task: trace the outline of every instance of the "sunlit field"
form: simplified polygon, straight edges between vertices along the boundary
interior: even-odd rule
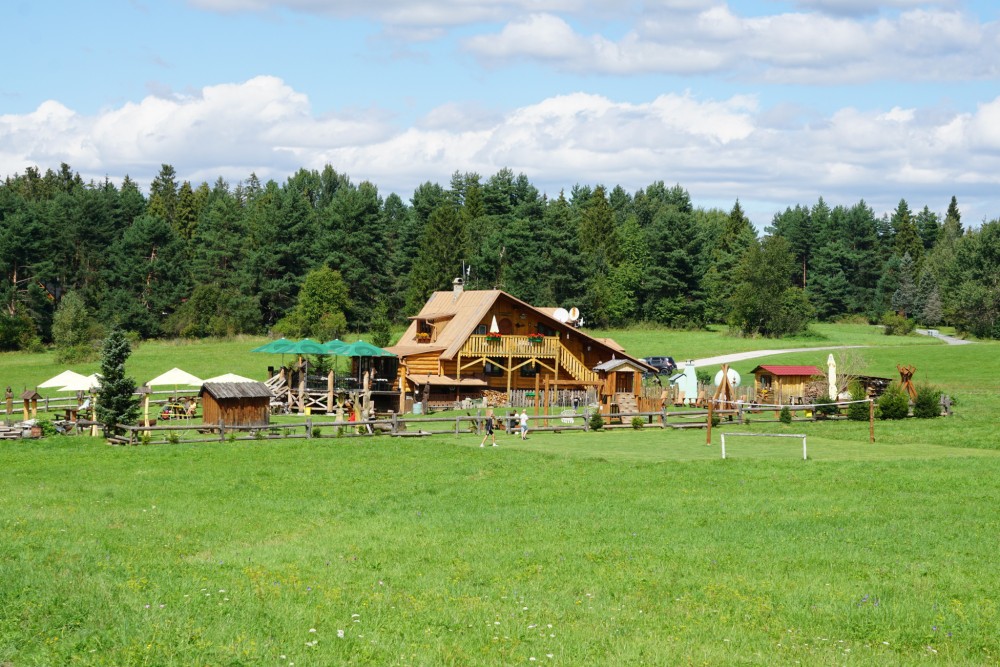
[[[917,366],[916,380],[934,383],[956,398],[955,417],[875,423],[876,443],[868,441],[868,424],[842,421],[722,425],[707,446],[703,430],[668,430],[532,433],[527,441],[499,433],[499,447],[481,449],[474,433],[416,438],[329,439],[114,447],[84,436],[0,443],[4,483],[0,506],[0,664],[22,665],[641,664],[996,664],[1000,658],[1000,592],[993,566],[1000,525],[1000,454],[995,433],[998,392],[994,343],[952,347],[925,339],[887,348],[883,336],[862,351],[871,373],[892,375],[897,363]],[[269,357],[246,353],[258,340],[179,345],[145,343],[130,361],[130,373],[149,378],[175,365],[203,376],[230,371],[261,378]],[[623,332],[646,338],[638,354],[709,356],[739,349],[743,342],[714,333],[684,334],[688,347],[674,347],[673,332]],[[0,382],[38,382],[63,369],[36,355],[2,355]],[[795,439],[727,438],[727,460],[720,459],[718,433],[735,431],[807,433],[809,459]],[[825,352],[781,355],[774,362],[824,364]],[[841,344],[845,340],[831,335],[817,345]],[[761,360],[735,365],[744,374]]]

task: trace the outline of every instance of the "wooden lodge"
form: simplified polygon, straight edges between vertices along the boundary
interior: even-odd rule
[[[755,377],[755,386],[757,401],[763,403],[788,403],[801,402],[805,395],[807,386],[814,378],[826,376],[818,367],[810,365],[778,365],[766,364],[758,366],[751,371]]]
[[[626,360],[631,364],[630,377],[650,368],[643,362],[630,356],[613,340],[592,337],[555,317],[556,309],[534,307],[500,290],[465,290],[460,279],[456,279],[453,290],[433,293],[397,344],[387,349],[398,356],[398,371],[391,387],[400,394],[400,411],[405,411],[408,395],[435,405],[449,404],[464,398],[480,398],[487,390],[509,395],[511,390],[527,390],[601,387],[606,380],[594,368],[613,359]],[[628,391],[638,393],[642,382],[636,378]]]
[[[208,425],[217,425],[221,422],[228,426],[261,426],[269,424],[270,408],[272,393],[268,386],[259,382],[228,382],[212,383],[203,383],[200,393],[203,412],[203,422]]]

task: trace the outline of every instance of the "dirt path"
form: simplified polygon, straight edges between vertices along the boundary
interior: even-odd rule
[[[835,346],[815,347],[769,350],[761,350],[737,353],[693,360],[695,367],[717,365],[768,356],[789,353],[832,350],[862,348],[867,346],[856,345],[851,346]]]
[[[973,341],[966,340],[942,334],[937,329],[915,329],[915,332],[919,334],[935,337],[945,342],[950,345],[960,345],[971,344]]]

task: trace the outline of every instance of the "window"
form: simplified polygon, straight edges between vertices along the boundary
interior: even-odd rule
[[[488,360],[484,364],[484,374],[488,376],[503,376],[504,372],[503,368],[495,362]]]
[[[485,324],[481,324],[476,327],[474,334],[477,335],[485,335],[487,332],[487,325]]]
[[[545,336],[555,336],[556,332],[555,330],[545,325],[546,324],[539,323],[536,328],[537,332]]]
[[[519,369],[521,377],[535,377],[538,373],[538,369],[536,364],[530,363],[523,366]]]

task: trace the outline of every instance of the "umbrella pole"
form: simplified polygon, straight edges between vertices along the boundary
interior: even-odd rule
[[[91,419],[94,423],[91,427],[91,436],[96,438],[97,434],[96,415],[97,394],[93,394],[92,402],[91,415]]]

